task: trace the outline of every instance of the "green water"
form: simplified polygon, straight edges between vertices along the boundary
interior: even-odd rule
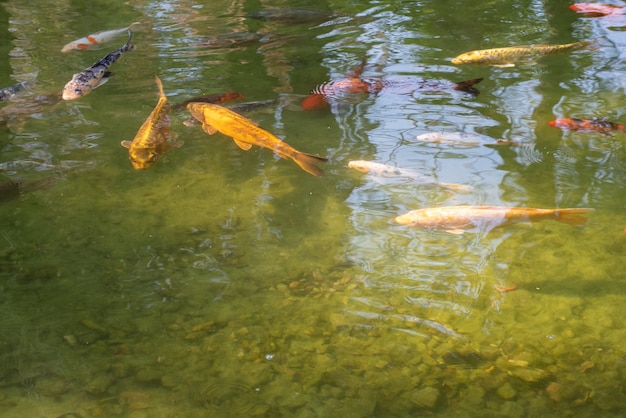
[[[1,179],[46,185],[0,205],[0,415],[8,417],[110,417],[223,417],[588,416],[621,415],[626,409],[626,333],[623,322],[626,239],[626,179],[625,134],[565,132],[546,125],[554,117],[601,117],[626,122],[622,20],[581,18],[560,1],[486,2],[315,2],[314,8],[338,13],[327,21],[295,24],[247,19],[247,12],[270,7],[314,7],[306,2],[213,1],[209,2],[53,2],[0,1],[0,86],[36,79],[17,107],[23,109],[39,95],[59,91],[72,76],[125,42],[124,34],[100,50],[60,53],[62,45],[91,33],[141,22],[133,36],[136,47],[112,66],[112,80],[79,101],[60,103],[12,117],[0,129],[1,162],[30,159],[46,165],[3,171]],[[228,138],[185,126],[186,112],[173,113],[172,130],[185,145],[164,155],[149,171],[134,171],[119,141],[131,140],[158,100],[153,75],[158,75],[172,104],[200,94],[237,90],[249,101],[280,98],[277,106],[247,115],[300,150],[329,157],[324,177],[316,178],[266,149],[241,150]],[[463,204],[538,207],[592,207],[582,228],[546,220],[457,235],[396,225],[393,217],[415,208]],[[472,49],[536,43],[563,43],[600,38],[595,50],[544,58],[535,65],[508,68],[453,66],[448,60]],[[384,78],[391,87],[375,95],[355,94],[337,98],[327,110],[303,112],[298,104],[317,84],[344,76],[366,59],[364,76]],[[474,191],[462,193],[393,178],[380,179],[348,169],[347,162],[359,158],[414,169],[441,182],[471,185]],[[521,142],[521,146],[464,146],[419,142],[416,135],[445,131],[475,133]],[[403,86],[425,80],[459,81],[483,76],[478,97],[452,90],[408,92]],[[262,39],[234,48],[211,49],[194,45],[216,35],[241,31],[262,33]],[[518,288],[502,294],[496,286]]]

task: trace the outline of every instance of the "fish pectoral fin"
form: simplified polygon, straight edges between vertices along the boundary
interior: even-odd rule
[[[203,130],[210,135],[212,135],[216,133],[217,131],[218,130],[214,127],[206,123],[203,123],[202,126]]]
[[[446,229],[444,230],[445,232],[457,235],[460,235],[464,233],[465,232],[463,229],[455,228],[449,228],[451,229]]]
[[[169,142],[166,144],[165,151],[168,151],[179,148],[184,145],[184,141],[178,141],[174,142]]]
[[[233,138],[234,141],[237,146],[242,149],[247,151],[248,150],[252,147],[252,143],[251,145],[250,143],[238,140],[235,138]]]
[[[100,79],[98,83],[94,88],[96,88],[101,86],[107,82],[109,81],[109,77],[114,74],[110,72],[105,72],[104,76]]]
[[[503,64],[495,65],[493,66],[500,68],[510,68],[515,67],[515,64],[513,63],[506,63],[508,64]]]
[[[130,149],[132,142],[127,140],[123,140],[122,142],[121,140],[121,145],[126,148]]]

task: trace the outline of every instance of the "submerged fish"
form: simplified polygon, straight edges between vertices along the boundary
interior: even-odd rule
[[[609,121],[605,119],[591,119],[569,118],[558,118],[548,122],[548,126],[569,130],[592,131],[599,132],[607,135],[615,131],[626,132],[626,125]]]
[[[26,90],[31,84],[31,82],[25,81],[0,89],[0,102],[9,100],[18,94]]]
[[[125,45],[107,55],[94,64],[77,74],[73,75],[72,80],[65,85],[61,96],[65,100],[73,100],[78,99],[88,94],[94,89],[107,82],[112,73],[108,71],[109,67],[126,52],[135,49],[131,43],[132,33],[129,29],[128,33],[129,37]]]
[[[248,150],[254,145],[268,148],[281,158],[291,159],[304,170],[315,176],[321,176],[324,172],[315,164],[327,161],[325,158],[301,152],[295,149],[271,133],[259,127],[257,123],[240,115],[233,111],[219,105],[203,103],[188,103],[187,108],[193,117],[201,122],[203,130],[210,135],[219,132],[232,138],[237,146],[244,150]]]
[[[513,67],[517,63],[524,63],[529,64],[534,62],[537,58],[549,55],[560,54],[582,49],[590,45],[590,42],[584,41],[566,44],[552,45],[533,45],[517,46],[477,50],[461,54],[450,61],[454,64],[462,64],[489,65],[501,67]]]
[[[170,106],[165,95],[161,80],[155,75],[155,81],[159,89],[160,95],[158,103],[141,127],[132,141],[122,141],[120,144],[129,150],[129,158],[133,166],[137,170],[143,170],[151,168],[165,152],[183,145],[182,141],[170,143]]]
[[[243,94],[236,92],[225,92],[223,93],[219,93],[207,95],[197,96],[186,100],[176,105],[176,109],[184,109],[188,103],[196,102],[205,103],[219,104],[227,102],[239,100],[245,97]]]
[[[403,225],[417,226],[425,228],[439,229],[454,234],[462,234],[464,230],[476,227],[486,230],[518,221],[536,221],[546,219],[550,219],[573,225],[583,225],[587,219],[579,215],[595,210],[590,208],[580,208],[546,209],[498,206],[448,206],[442,207],[425,208],[411,211],[395,218],[396,222]]]
[[[21,96],[12,101],[6,106],[0,109],[0,124],[5,124],[9,126],[14,125],[19,125],[29,118],[41,113],[41,112],[48,111],[60,102],[61,98],[59,92],[49,94],[33,96]]]
[[[265,35],[258,32],[235,32],[229,33],[215,35],[207,38],[203,41],[195,44],[194,46],[212,49],[227,48],[234,48],[249,45],[260,41]]]
[[[68,52],[72,50],[86,50],[103,44],[112,41],[117,36],[132,30],[133,26],[141,24],[139,22],[135,22],[124,28],[102,31],[97,32],[69,43],[62,48],[61,52]]]
[[[348,162],[348,167],[357,171],[371,175],[386,178],[403,178],[412,181],[418,182],[427,185],[433,185],[455,191],[471,191],[472,187],[459,184],[441,183],[437,182],[431,178],[414,170],[390,166],[385,164],[362,160],[354,160]]]
[[[574,11],[578,13],[583,14],[589,17],[599,17],[611,15],[622,15],[626,14],[624,7],[615,5],[598,3],[576,3],[570,5],[569,8]]]
[[[24,181],[17,179],[13,179],[0,182],[0,203],[5,203],[15,199],[23,193],[42,189],[50,187],[56,183],[57,176],[49,176],[41,179],[30,181]]]
[[[327,11],[299,8],[282,8],[280,9],[270,9],[260,10],[248,13],[245,17],[267,21],[272,21],[288,23],[303,23],[321,21],[327,20],[335,15],[331,12]]]
[[[421,134],[416,136],[417,140],[425,142],[437,143],[454,145],[465,146],[492,145],[520,145],[517,142],[509,140],[497,139],[484,135],[472,133],[458,132],[432,132]]]

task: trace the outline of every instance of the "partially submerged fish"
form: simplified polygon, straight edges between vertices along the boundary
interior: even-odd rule
[[[112,73],[108,71],[109,67],[116,61],[126,52],[134,49],[134,45],[131,45],[132,33],[129,29],[128,33],[129,37],[125,45],[107,55],[92,65],[81,72],[73,75],[72,80],[65,85],[61,96],[65,100],[76,100],[88,94],[94,89],[107,82]]]
[[[315,176],[321,176],[324,172],[315,164],[328,160],[322,157],[300,152],[269,132],[259,127],[257,123],[240,115],[233,111],[219,105],[203,103],[188,103],[187,108],[193,117],[201,122],[203,130],[210,135],[219,132],[232,138],[237,146],[244,150],[249,150],[254,144],[271,150],[281,158],[291,159],[304,170]]]
[[[476,227],[487,231],[493,228],[514,222],[525,221],[536,221],[546,219],[550,219],[573,225],[583,225],[587,219],[579,215],[595,210],[590,208],[580,208],[546,209],[498,206],[448,206],[417,209],[396,217],[395,221],[400,224],[427,228],[438,229],[455,234],[462,234],[464,230]]]
[[[112,41],[116,37],[121,34],[132,30],[133,26],[141,24],[138,22],[134,22],[125,28],[122,28],[96,32],[92,34],[69,43],[62,48],[61,52],[68,52],[72,50],[86,50]]]
[[[0,109],[0,124],[5,124],[9,126],[14,125],[19,125],[29,118],[51,109],[60,102],[61,98],[59,92],[33,96],[20,96],[11,101],[8,105]]]
[[[589,17],[599,17],[611,15],[622,15],[626,14],[624,6],[620,6],[608,4],[598,3],[577,3],[569,5],[569,8],[574,11]]]
[[[431,178],[414,170],[390,166],[385,164],[362,160],[354,160],[348,162],[348,167],[357,171],[374,176],[385,178],[402,178],[427,185],[433,185],[455,191],[471,191],[472,187],[459,184],[441,183],[437,182]]]
[[[425,142],[446,144],[462,146],[494,145],[520,145],[517,142],[509,140],[497,139],[484,135],[472,133],[458,132],[432,132],[421,134],[416,136],[417,140]]]
[[[593,131],[602,133],[608,135],[615,131],[626,132],[626,125],[619,123],[609,121],[605,119],[592,119],[570,118],[558,118],[548,122],[549,126],[562,129],[582,131]]]
[[[267,21],[271,21],[287,23],[306,23],[327,20],[335,15],[331,12],[327,11],[299,8],[283,8],[279,9],[268,9],[260,10],[248,13],[245,17]]]
[[[133,167],[137,170],[143,170],[151,168],[165,152],[183,145],[183,141],[175,142],[169,142],[170,138],[170,106],[165,95],[161,80],[155,75],[155,81],[159,89],[160,94],[159,101],[149,116],[140,128],[135,137],[132,141],[122,141],[120,144],[129,150],[129,158]]]
[[[528,64],[532,63],[537,59],[544,56],[560,54],[582,49],[590,45],[589,41],[582,41],[567,44],[549,45],[527,45],[478,50],[464,53],[451,60],[452,64],[461,64],[488,65],[500,67],[513,67],[517,63],[523,63]]]
[[[314,88],[309,95],[301,103],[303,110],[312,110],[325,108],[329,106],[330,101],[345,94],[360,93],[376,94],[386,87],[392,87],[396,90],[400,90],[400,93],[407,94],[417,91],[428,91],[455,90],[463,91],[475,95],[480,93],[474,86],[482,81],[482,78],[473,79],[455,83],[446,82],[441,80],[420,80],[404,79],[400,81],[396,80],[387,81],[379,78],[367,77],[361,76],[364,69],[365,63],[361,63],[343,78],[321,84]]]
[[[18,94],[26,90],[31,84],[31,82],[25,81],[0,89],[0,102],[9,100]]]

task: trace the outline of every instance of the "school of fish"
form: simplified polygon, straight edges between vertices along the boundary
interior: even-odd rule
[[[240,149],[249,150],[253,145],[268,149],[283,159],[290,159],[306,172],[315,176],[324,175],[318,164],[328,162],[328,158],[299,151],[242,114],[277,104],[276,99],[236,104],[226,107],[225,103],[242,99],[242,93],[230,92],[190,98],[172,107],[167,98],[160,77],[154,77],[159,93],[158,102],[132,140],[121,140],[121,145],[126,148],[133,168],[137,170],[148,170],[167,152],[183,145],[183,141],[172,141],[171,110],[187,109],[193,118],[183,124],[190,126],[199,123],[208,135],[219,133],[231,138]],[[417,209],[396,217],[395,222],[399,224],[440,230],[456,234],[475,228],[486,230],[520,221],[534,221],[550,219],[569,224],[582,225],[587,219],[580,215],[592,212],[591,208],[550,209],[494,206],[444,206]],[[484,79],[478,78],[456,83],[439,80],[414,80],[400,82],[374,77],[364,77],[365,60],[342,78],[319,83],[301,103],[302,110],[326,109],[332,101],[350,94],[377,94],[388,87],[399,88],[401,92],[457,90],[476,95],[480,92],[474,87]],[[59,100],[76,100],[82,98],[108,81],[111,75],[110,67],[126,53],[135,49],[132,42],[133,30],[141,22],[135,22],[125,27],[100,31],[68,43],[62,48],[62,52],[78,51],[100,48],[126,33],[128,37],[126,43],[72,77],[59,94],[48,95],[42,106],[53,105]],[[488,65],[506,68],[521,64],[531,64],[541,57],[587,49],[593,42],[581,41],[566,44],[513,46],[475,50],[458,55],[451,62],[455,64]],[[367,174],[376,179],[402,179],[425,185],[432,185],[456,192],[472,192],[471,185],[441,183],[411,168],[401,168],[368,160],[353,160],[348,162],[348,168]],[[247,17],[266,21],[300,23],[326,20],[336,16],[331,13],[305,9],[271,9],[248,13]],[[518,145],[515,141],[495,139],[482,135],[453,132],[449,133],[426,133],[417,136],[417,140],[435,143],[468,146],[497,144]],[[607,134],[614,132],[626,132],[626,125],[602,119],[559,118],[548,122],[549,126],[570,130],[595,131]],[[236,32],[214,36],[195,46],[214,48],[234,47],[256,42],[269,35],[258,32]],[[602,4],[578,3],[570,6],[570,10],[593,17],[624,14],[622,7]],[[10,101],[30,87],[31,83],[22,82],[0,90],[0,101]],[[0,121],[8,119],[19,112],[7,106],[0,113]],[[7,182],[2,186],[13,193],[24,188],[17,183]],[[18,163],[6,162],[7,168]]]

